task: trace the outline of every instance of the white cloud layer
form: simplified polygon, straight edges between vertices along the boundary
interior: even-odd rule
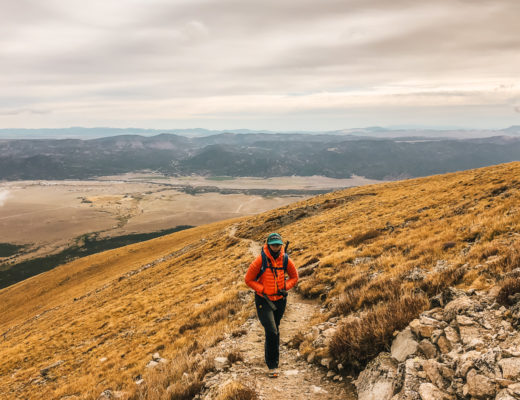
[[[440,0],[435,2],[404,0],[293,0],[256,2],[239,0],[93,0],[87,3],[76,0],[19,0],[3,2],[0,21],[0,127],[51,127],[85,125],[137,126],[158,128],[177,127],[303,129],[311,125],[319,130],[357,126],[417,123],[440,125],[453,124],[479,127],[506,126],[518,122],[520,54],[520,3],[516,0]]]
[[[8,190],[0,190],[0,207],[3,207],[5,203],[5,202],[10,195],[10,191]]]

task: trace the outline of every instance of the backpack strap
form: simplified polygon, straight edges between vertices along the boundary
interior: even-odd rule
[[[258,280],[268,267],[276,270],[283,269],[284,273],[284,275],[287,270],[288,262],[289,258],[287,253],[284,253],[283,266],[283,268],[281,268],[273,267],[272,264],[269,259],[265,253],[263,249],[261,251],[262,261],[262,265],[260,270],[256,278],[255,277],[255,281],[259,281]]]
[[[265,253],[263,249],[261,251],[262,263],[261,268],[256,278],[255,277],[255,281],[259,281],[258,280],[265,271],[269,265],[270,263],[270,261]]]

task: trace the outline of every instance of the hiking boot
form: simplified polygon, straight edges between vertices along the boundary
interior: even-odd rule
[[[277,368],[273,368],[275,369],[269,369],[268,373],[268,377],[273,378],[277,378],[279,375],[279,369]]]

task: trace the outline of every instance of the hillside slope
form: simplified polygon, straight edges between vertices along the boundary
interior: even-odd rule
[[[204,351],[223,339],[226,333],[240,334],[240,327],[254,311],[249,292],[243,283],[243,275],[251,259],[250,241],[261,242],[269,231],[278,231],[291,242],[292,256],[302,275],[298,290],[305,297],[317,299],[324,308],[312,320],[313,325],[333,320],[340,322],[334,335],[326,345],[316,343],[306,326],[294,339],[301,354],[310,360],[333,359],[333,364],[342,363],[346,373],[355,373],[391,343],[394,331],[402,329],[421,312],[429,308],[431,299],[447,287],[486,289],[500,281],[504,273],[520,266],[520,179],[520,163],[516,162],[482,169],[350,189],[323,195],[251,217],[217,223],[180,232],[161,238],[84,258],[39,275],[0,291],[0,398],[97,398],[104,389],[124,392],[123,398],[190,398],[201,389],[203,375],[211,369],[203,360]],[[146,369],[155,352],[173,363]]]

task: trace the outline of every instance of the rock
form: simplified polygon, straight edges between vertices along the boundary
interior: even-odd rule
[[[496,391],[495,386],[491,380],[487,377],[483,375],[477,373],[476,369],[472,369],[468,372],[467,376],[468,394],[469,394],[477,398],[488,398],[496,395]]]
[[[157,352],[153,354],[152,357],[153,360],[159,362],[157,361],[161,360],[161,357],[158,352]]]
[[[97,399],[98,400],[109,400],[114,398],[112,391],[108,390],[104,390]]]
[[[427,360],[422,363],[423,368],[429,381],[437,387],[440,388],[444,388],[444,384],[443,379],[439,371],[439,364],[434,360]]]
[[[436,387],[430,383],[424,383],[419,386],[419,394],[422,400],[451,400],[455,399],[455,397],[443,392]]]
[[[520,396],[520,383],[514,383],[516,384],[509,385],[508,388],[509,393],[510,393],[513,395]]]
[[[108,389],[104,391],[103,391],[97,399],[98,400],[104,400],[121,399],[124,395],[124,393],[119,391],[112,391]]]
[[[352,263],[356,266],[356,265],[369,263],[373,261],[373,258],[371,257],[357,257],[359,258],[355,258]]]
[[[329,378],[335,375],[335,372],[333,371],[328,371],[327,376],[326,374],[327,378]]]
[[[482,353],[475,351],[469,351],[461,356],[459,360],[459,365],[456,372],[460,376],[465,378],[468,372],[473,366],[477,360],[481,359],[482,355]]]
[[[151,362],[150,360],[146,366],[146,368],[152,368],[156,367],[159,363],[155,361],[151,360]]]
[[[47,376],[51,369],[53,369],[63,364],[65,362],[62,360],[60,360],[40,370],[40,374],[44,377]]]
[[[417,341],[415,340],[410,328],[408,327],[399,333],[394,340],[391,347],[391,354],[397,361],[401,362],[405,360],[408,356],[413,354],[417,351],[418,345]]]
[[[476,306],[475,301],[465,296],[461,296],[453,300],[446,305],[445,310],[446,320],[453,320],[456,316],[469,311],[474,311]]]
[[[288,370],[283,373],[287,376],[295,376],[299,374],[299,370]]]
[[[314,352],[311,352],[307,357],[307,362],[310,364],[314,362],[316,356],[316,352],[312,351]]]
[[[135,380],[136,385],[141,385],[145,382],[144,379],[140,379],[136,381]]]
[[[474,326],[460,326],[459,329],[461,340],[463,344],[467,346],[468,345],[476,340],[479,341],[480,339],[480,331],[478,327]]]
[[[228,368],[230,365],[229,361],[227,357],[216,357],[214,360],[214,365],[216,370],[222,370]]]
[[[445,354],[449,353],[452,349],[452,346],[449,340],[443,335],[439,337],[437,341],[437,345],[441,353]]]
[[[388,353],[380,353],[375,359],[371,361],[361,373],[355,383],[358,393],[358,400],[389,400],[393,397],[394,391],[397,385],[397,361]]]
[[[320,362],[321,365],[329,369],[330,367],[330,363],[331,365],[332,359],[330,358],[323,358]]]
[[[475,321],[471,318],[464,315],[457,315],[456,318],[457,323],[459,326],[462,325],[475,325]]]
[[[506,389],[504,389],[499,392],[495,398],[495,400],[516,400],[515,398],[510,395]]]
[[[499,361],[498,363],[502,371],[503,378],[506,379],[516,380],[520,380],[520,358],[516,357],[512,358],[505,358]]]
[[[414,319],[410,324],[410,327],[413,333],[422,338],[429,338],[433,333],[436,327],[431,325],[424,324],[423,322],[418,319]]]
[[[450,343],[453,348],[457,343],[461,342],[460,341],[460,337],[458,333],[453,327],[449,326],[445,328],[444,327],[444,331],[446,338]]]
[[[437,353],[437,349],[435,345],[434,345],[429,341],[425,339],[419,343],[419,349],[424,355],[427,359],[431,359],[436,357]]]
[[[318,394],[324,394],[329,393],[326,390],[318,386],[312,385],[311,388],[313,393]]]

